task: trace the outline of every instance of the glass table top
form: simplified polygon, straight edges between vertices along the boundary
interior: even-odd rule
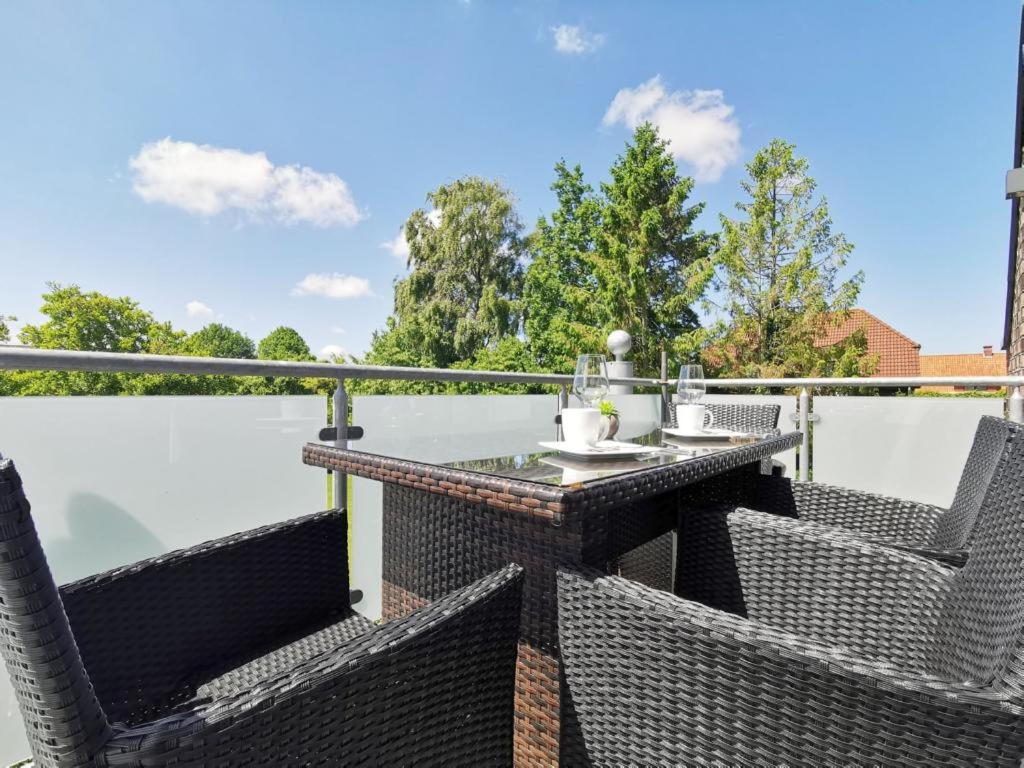
[[[662,434],[660,428],[625,442],[657,447],[658,451],[625,458],[596,457],[585,459],[577,458],[538,446],[536,451],[483,459],[470,459],[444,463],[442,466],[507,478],[567,487],[669,464],[674,464],[760,441],[770,435],[740,435],[713,440],[690,441],[684,438]]]

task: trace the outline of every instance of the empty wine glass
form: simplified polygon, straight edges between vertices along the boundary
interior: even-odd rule
[[[609,387],[606,356],[597,354],[586,354],[579,356],[576,367],[573,384],[573,390],[582,403],[584,407],[592,407],[608,393]]]
[[[703,369],[701,365],[681,365],[677,386],[678,401],[685,404],[698,403],[706,392]]]

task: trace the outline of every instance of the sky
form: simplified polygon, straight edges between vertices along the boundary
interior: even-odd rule
[[[866,273],[859,304],[921,344],[924,353],[972,352],[1001,342],[1009,221],[1003,176],[1011,164],[1020,0],[859,2],[581,2],[454,0],[427,2],[165,2],[0,0],[0,313],[35,323],[47,280],[134,298],[158,318],[190,331],[216,320],[258,339],[280,324],[297,328],[315,352],[361,354],[392,308],[392,281],[406,272],[401,225],[436,186],[470,174],[498,179],[513,191],[527,228],[553,208],[553,165],[560,159],[581,164],[591,184],[602,182],[637,122],[652,120],[668,140],[682,172],[696,177],[693,199],[707,203],[698,225],[712,231],[740,198],[745,163],[774,136],[794,142],[830,204],[835,227],[856,246],[849,265]]]

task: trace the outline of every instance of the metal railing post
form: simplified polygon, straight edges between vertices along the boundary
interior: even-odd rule
[[[668,365],[668,354],[666,349],[662,348],[660,358],[660,370],[662,409],[661,418],[662,424],[666,424],[668,420],[669,408]]]
[[[564,408],[568,407],[568,390],[567,385],[563,384],[559,390],[557,411],[559,415]],[[560,417],[556,426],[556,440],[561,441],[563,438],[563,432]]]
[[[1021,393],[1021,387],[1010,387],[1011,393],[1008,400],[1008,420],[1018,423],[1024,423],[1024,397]]]
[[[339,378],[332,397],[333,409],[332,425],[337,429],[334,445],[340,448],[347,448],[347,420],[348,400],[344,379]],[[334,508],[347,510],[347,475],[336,470],[333,473],[332,499]]]
[[[810,399],[808,389],[805,387],[800,390],[798,402],[799,420],[799,429],[802,434],[801,447],[799,461],[799,479],[802,481],[807,481],[809,477],[810,440],[809,431],[809,409]]]

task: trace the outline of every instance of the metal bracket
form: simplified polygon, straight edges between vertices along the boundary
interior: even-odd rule
[[[319,440],[324,441],[334,441],[338,440],[338,428],[333,426],[323,427],[319,432]],[[347,426],[345,440],[357,440],[362,438],[364,434],[363,428],[358,426]]]
[[[815,423],[820,422],[821,418],[818,414],[813,413],[809,413],[807,416],[807,421],[811,423]],[[800,415],[797,413],[792,413],[788,415],[788,417],[792,423],[797,424],[800,422]]]

